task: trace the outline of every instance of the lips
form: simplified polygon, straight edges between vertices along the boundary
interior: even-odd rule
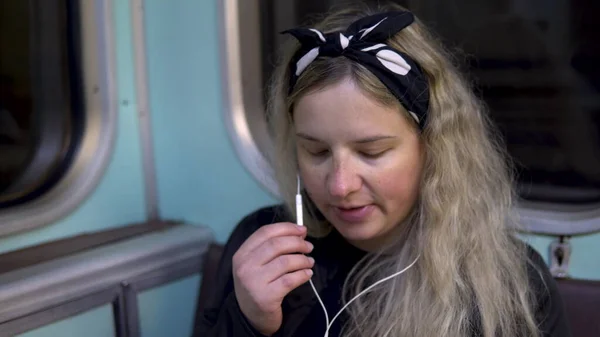
[[[367,205],[359,206],[334,206],[332,207],[336,217],[345,222],[350,223],[360,223],[365,221],[371,214],[374,210],[375,206],[371,204]]]

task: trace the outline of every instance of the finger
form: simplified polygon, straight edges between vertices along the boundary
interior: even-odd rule
[[[284,236],[280,237],[274,237],[264,242],[253,251],[246,256],[259,266],[265,265],[279,256],[287,254],[298,253],[305,253],[307,254],[311,252],[313,248],[312,244],[298,236]]]
[[[276,223],[264,226],[260,228],[249,237],[240,247],[237,252],[239,256],[244,256],[256,249],[256,248],[269,239],[280,236],[305,236],[307,232],[306,228],[289,222],[283,222],[281,223]]]
[[[301,285],[305,283],[312,277],[313,273],[311,269],[304,269],[289,273],[285,274],[268,284],[268,288],[273,295],[278,300],[282,300],[287,294]]]
[[[314,265],[314,258],[306,256],[302,254],[288,254],[286,255],[280,255],[264,266],[263,271],[264,276],[266,281],[269,283],[275,280],[288,273],[294,272],[300,270],[307,269],[311,269]]]

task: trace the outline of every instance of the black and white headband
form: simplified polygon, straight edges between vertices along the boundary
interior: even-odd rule
[[[401,30],[408,26],[414,21],[413,13],[402,11],[393,11],[374,15],[362,18],[351,24],[345,32],[335,32],[324,34],[316,29],[296,28],[281,32],[292,34],[301,44],[299,50],[295,53],[290,63],[290,79],[289,92],[291,93],[297,80],[305,69],[319,56],[332,57],[344,56],[364,66],[380,80],[402,104],[417,122],[420,128],[424,129],[429,103],[429,87],[427,79],[418,64],[407,55],[384,44],[387,40]]]

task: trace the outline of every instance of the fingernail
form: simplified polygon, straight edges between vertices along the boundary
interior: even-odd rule
[[[312,276],[313,275],[313,271],[311,269],[308,269],[304,271],[306,272],[308,276]]]
[[[314,258],[310,257],[308,257],[309,260],[312,265],[314,265],[315,261]]]
[[[309,249],[310,250],[312,251],[314,247],[315,246],[311,243],[307,241],[305,241],[306,244]]]

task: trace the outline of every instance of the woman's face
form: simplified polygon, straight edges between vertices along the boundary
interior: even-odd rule
[[[364,94],[351,80],[345,80],[340,83],[301,97],[295,105],[294,116],[299,167],[304,186],[312,200],[327,219],[350,243],[364,250],[373,251],[382,245],[393,229],[400,225],[411,211],[417,200],[423,154],[418,130],[401,115],[407,113],[392,107],[385,107]]]

